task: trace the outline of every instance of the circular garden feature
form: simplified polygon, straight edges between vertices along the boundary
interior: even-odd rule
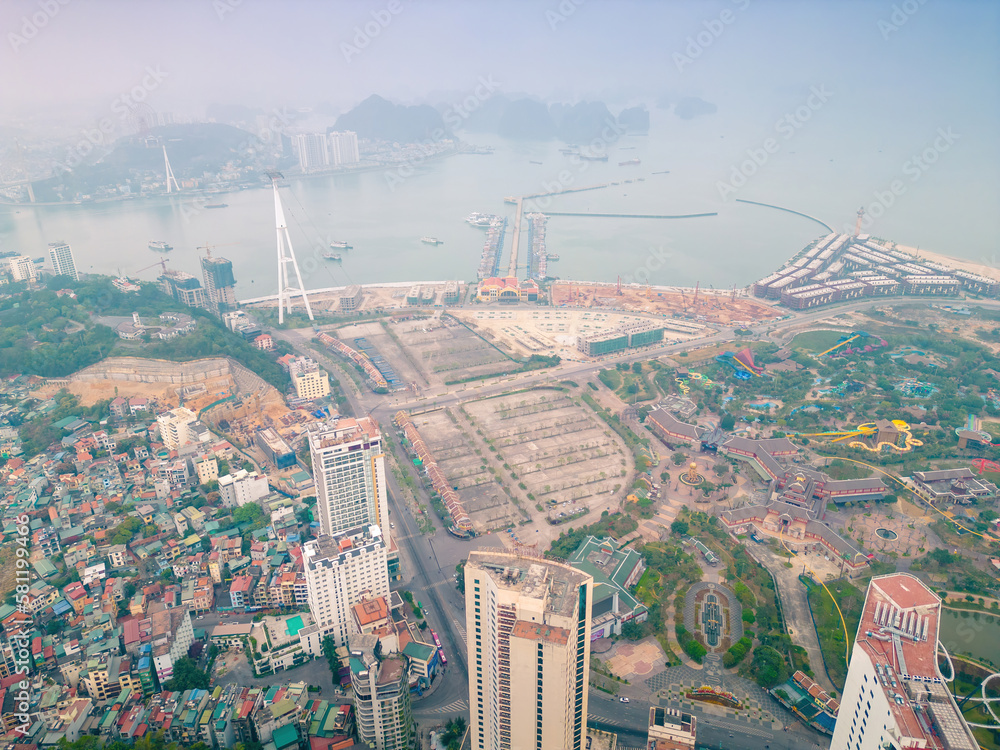
[[[880,527],[876,529],[875,533],[879,538],[890,541],[894,541],[898,538],[898,534],[890,529]]]
[[[733,592],[721,584],[706,582],[700,582],[691,586],[685,598],[685,628],[710,652],[722,653],[743,637],[742,606]]]

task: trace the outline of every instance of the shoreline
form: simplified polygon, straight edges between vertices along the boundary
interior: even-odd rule
[[[1000,282],[1000,268],[925,250],[903,245],[897,243],[896,249],[913,255],[918,259],[937,263],[991,278]]]

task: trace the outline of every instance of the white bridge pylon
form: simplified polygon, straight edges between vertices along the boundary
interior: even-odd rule
[[[278,190],[277,180],[281,176],[276,173],[271,176],[274,195],[276,220],[278,276],[278,319],[279,325],[283,324],[285,308],[291,315],[291,297],[296,296],[301,296],[310,322],[314,320],[313,314],[304,286],[291,241],[281,199]],[[289,264],[294,271],[297,286],[292,286],[289,277]]]

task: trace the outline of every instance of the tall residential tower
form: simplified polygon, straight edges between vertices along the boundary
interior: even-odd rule
[[[359,419],[347,418],[335,419],[311,425],[309,429],[309,443],[317,495],[317,509],[321,534],[332,535],[344,530],[364,525],[378,525],[388,545],[390,536],[389,531],[384,450],[381,433],[376,421],[368,416]]]
[[[72,250],[69,244],[62,242],[49,244],[49,253],[55,274],[68,276],[75,281],[79,281],[79,274],[75,265],[75,261]]]
[[[469,670],[471,746],[474,750],[583,750],[586,744],[587,699],[593,578],[564,563],[501,551],[471,551],[465,570],[466,620]]]
[[[205,293],[211,311],[219,314],[233,310],[236,306],[235,283],[232,262],[224,258],[213,257],[209,256],[201,259]]]
[[[978,745],[948,688],[947,681],[955,675],[943,675],[938,660],[941,599],[917,578],[905,572],[871,578],[852,653],[831,747],[840,750],[909,750],[917,748],[946,748],[950,750],[976,750]]]
[[[389,587],[386,545],[376,526],[366,526],[345,531],[334,536],[321,535],[318,539],[307,542],[303,549],[303,562],[309,607],[315,624],[299,632],[301,641],[311,654],[322,655],[322,638],[330,636],[337,647],[348,645],[349,636],[355,631],[351,607],[363,599],[389,595]]]

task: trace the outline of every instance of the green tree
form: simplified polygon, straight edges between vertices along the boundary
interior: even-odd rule
[[[628,640],[641,640],[644,636],[644,630],[641,624],[632,621],[625,623],[622,627],[622,636]]]
[[[749,669],[750,674],[762,688],[770,688],[786,680],[788,676],[788,671],[784,660],[779,652],[770,646],[760,645],[754,650]]]
[[[687,521],[680,519],[675,519],[671,524],[671,532],[679,536],[686,536],[689,532],[689,524]]]
[[[192,689],[207,689],[209,685],[209,676],[197,667],[197,663],[189,657],[185,656],[173,663],[173,676],[162,685],[165,690],[176,691],[182,691]]]
[[[337,654],[335,642],[331,636],[325,636],[321,642],[321,649],[331,671],[333,683],[336,685],[340,685],[340,671],[342,667],[341,662]]]

